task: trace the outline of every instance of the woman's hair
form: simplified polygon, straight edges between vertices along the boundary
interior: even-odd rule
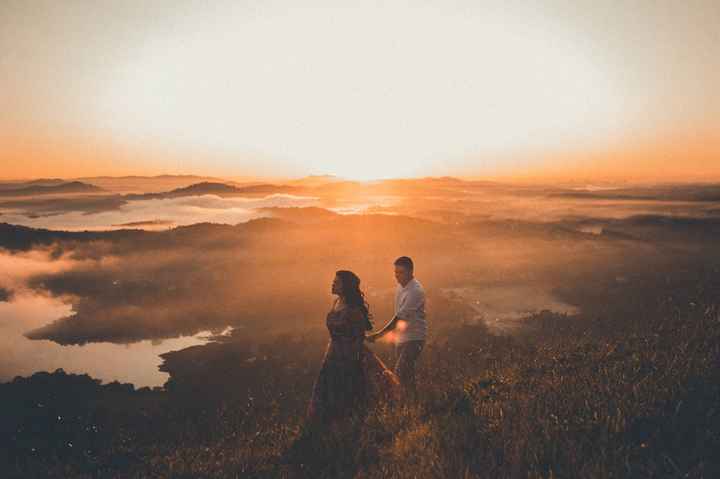
[[[340,270],[335,273],[342,283],[342,296],[344,301],[348,306],[357,307],[360,309],[363,314],[365,321],[365,326],[366,330],[372,330],[373,328],[369,307],[365,299],[365,295],[360,289],[360,280],[358,276],[350,271],[344,270]]]

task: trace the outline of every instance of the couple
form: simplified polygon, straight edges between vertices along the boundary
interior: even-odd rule
[[[342,418],[363,417],[370,406],[380,403],[398,401],[403,393],[415,396],[415,364],[423,348],[427,332],[425,313],[425,295],[422,286],[414,277],[414,265],[409,257],[403,256],[394,261],[395,277],[398,283],[395,299],[395,315],[381,331],[365,334],[372,329],[368,305],[360,288],[360,279],[350,271],[338,270],[332,284],[332,291],[337,297],[326,319],[330,339],[320,371],[314,385],[311,399],[307,411],[307,421],[316,424],[331,424]],[[392,331],[394,336],[396,361],[393,372],[365,345],[364,341],[373,342]]]

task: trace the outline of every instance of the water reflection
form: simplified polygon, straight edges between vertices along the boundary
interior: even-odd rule
[[[529,285],[477,288],[470,287],[462,288],[443,288],[442,292],[448,296],[462,298],[477,314],[475,320],[486,324],[490,331],[497,334],[512,332],[522,325],[522,321],[533,314],[546,310],[557,313],[572,315],[580,313],[578,308],[558,300],[548,291],[542,287]]]
[[[39,371],[52,371],[61,368],[70,373],[82,374],[86,373],[107,383],[115,380],[132,383],[137,387],[148,386],[162,386],[169,376],[157,369],[162,361],[160,354],[192,346],[205,344],[213,338],[208,330],[192,336],[157,341],[147,340],[127,345],[107,343],[93,343],[82,346],[62,346],[48,340],[30,340],[23,336],[26,331],[42,326],[60,317],[66,316],[71,313],[71,306],[54,299],[26,294],[16,296],[13,302],[0,302],[0,348],[3,352],[3,359],[0,363],[0,382],[10,381],[16,376],[28,376]],[[227,328],[222,334],[228,334]]]

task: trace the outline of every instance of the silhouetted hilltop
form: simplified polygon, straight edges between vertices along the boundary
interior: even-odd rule
[[[36,401],[50,400],[54,397],[66,396],[68,400],[89,399],[105,390],[118,392],[122,391],[131,392],[135,391],[134,385],[129,383],[120,383],[116,381],[103,385],[101,380],[93,378],[86,374],[68,374],[61,368],[51,372],[38,372],[28,377],[15,377],[12,381],[5,383],[0,383],[0,389],[14,394],[2,394],[4,398],[28,396],[33,396]]]
[[[173,198],[211,194],[223,197],[250,196],[259,196],[275,194],[292,194],[302,190],[300,188],[286,185],[276,185],[264,184],[244,186],[235,186],[224,183],[208,182],[202,182],[165,192],[137,194],[128,194],[123,197],[129,200],[143,200]]]
[[[258,209],[258,211],[269,214],[271,217],[299,223],[313,223],[325,221],[338,216],[335,212],[322,208],[316,207],[266,207]]]
[[[173,180],[177,179],[186,180],[200,180],[217,179],[209,177],[193,175],[176,175],[164,174],[162,175],[149,176],[139,175],[113,176],[106,176],[84,177],[77,179],[82,181],[86,180],[89,181],[101,179],[102,180],[135,180],[142,179],[147,180],[158,179]]]
[[[720,184],[681,184],[675,185],[641,186],[629,188],[617,188],[592,191],[575,190],[571,191],[559,191],[550,193],[549,197],[587,199],[641,200],[668,201],[704,201],[709,202],[720,201]]]
[[[29,227],[5,223],[0,223],[0,248],[4,248],[11,251],[26,251],[38,246],[46,246],[61,241],[80,241],[80,242],[104,239],[108,240],[113,239],[118,240],[126,238],[133,238],[153,233],[140,230],[132,230],[132,229],[109,231],[84,231],[78,232],[60,231]]]
[[[123,227],[156,226],[168,226],[174,224],[174,221],[156,219],[158,220],[151,220],[137,221],[111,225],[117,227]]]
[[[175,189],[167,193],[167,196],[189,196],[207,194],[216,194],[220,196],[224,194],[237,194],[239,189],[233,186],[222,183],[206,182],[201,182],[182,188]]]
[[[151,231],[130,228],[107,231],[67,231],[28,227],[6,223],[0,223],[0,247],[10,251],[26,251],[41,246],[56,245],[60,254],[63,249],[82,250],[82,243],[104,240],[123,251],[150,249],[179,246],[206,241],[226,241],[226,246],[239,239],[237,234],[243,232],[259,232],[289,230],[296,228],[293,224],[279,219],[269,218],[260,218],[233,226],[228,224],[205,222],[179,226],[164,231]],[[117,251],[119,249],[111,249],[104,252]]]
[[[40,178],[42,179],[38,179],[32,180],[27,182],[28,185],[56,185],[65,183],[69,180],[66,180],[58,178]]]
[[[247,194],[258,195],[283,194],[296,194],[305,190],[302,188],[292,186],[284,185],[261,184],[257,185],[247,186],[238,188],[240,194],[247,195]]]
[[[147,176],[136,175],[132,176],[122,176],[118,177],[108,176],[104,176],[81,178],[78,180],[86,181],[99,186],[113,192],[126,194],[161,193],[203,182],[220,183],[236,186],[244,186],[248,184],[236,182],[214,177],[193,175],[167,175]]]
[[[25,186],[18,188],[0,190],[0,196],[28,196],[54,194],[81,193],[90,193],[103,192],[105,190],[97,186],[77,181],[57,184],[37,184],[30,186]]]
[[[26,187],[33,186],[49,186],[62,184],[67,182],[67,180],[56,178],[40,178],[42,179],[27,180],[0,181],[0,190],[13,190]]]

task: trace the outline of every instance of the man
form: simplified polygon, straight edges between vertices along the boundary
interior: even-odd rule
[[[394,330],[396,359],[395,370],[405,390],[414,396],[416,391],[415,380],[415,364],[424,346],[427,334],[427,325],[425,311],[425,295],[423,287],[414,276],[414,266],[410,257],[402,256],[394,261],[395,277],[398,283],[395,298],[395,313],[390,322],[379,332],[367,336],[372,343],[389,332]]]

